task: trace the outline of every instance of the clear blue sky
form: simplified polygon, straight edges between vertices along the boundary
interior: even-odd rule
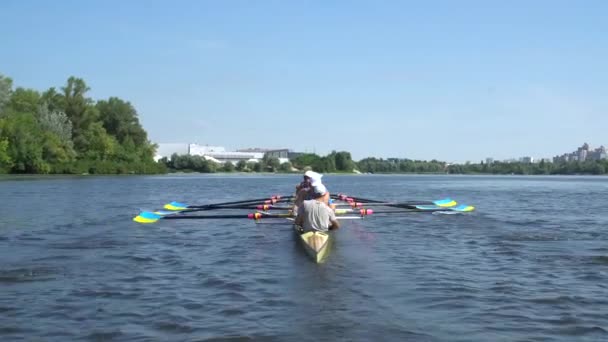
[[[96,99],[118,96],[134,103],[143,125],[153,142],[192,142],[230,147],[286,147],[324,154],[334,149],[351,151],[355,159],[371,156],[461,161],[525,156],[548,157],[572,150],[586,141],[594,147],[608,142],[608,1],[228,1],[26,1],[4,0],[0,2],[0,73],[12,77],[16,85],[42,90],[52,86],[62,86],[71,74],[85,79],[92,89],[90,95]]]

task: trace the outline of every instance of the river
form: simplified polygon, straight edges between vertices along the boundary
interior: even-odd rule
[[[390,201],[426,200],[449,197],[477,208],[472,214],[443,215],[426,213],[381,215],[346,221],[335,234],[335,244],[325,264],[312,264],[296,241],[288,224],[256,224],[245,219],[205,220],[166,220],[145,226],[131,221],[140,209],[155,209],[172,200],[200,204],[263,197],[274,194],[290,194],[300,179],[300,175],[210,175],[37,177],[0,177],[0,341],[203,341],[208,340],[385,341],[608,341],[608,178],[565,176],[325,175],[324,182],[332,192]]]

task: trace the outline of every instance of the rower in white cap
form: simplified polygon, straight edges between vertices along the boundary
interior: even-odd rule
[[[321,177],[322,179],[323,175],[310,170],[305,172],[303,176],[304,180],[296,187],[296,194],[294,202],[294,206],[293,211],[294,211],[294,215],[297,214],[297,210],[301,205],[303,201],[308,200],[313,198],[313,186],[316,184],[322,184]],[[326,204],[329,200],[329,192],[326,197],[327,197]]]

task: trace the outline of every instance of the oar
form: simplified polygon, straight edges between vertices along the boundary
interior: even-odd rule
[[[261,202],[265,204],[273,204],[275,203],[288,201],[294,196],[273,196],[269,199],[268,197],[257,199],[245,200],[228,202],[216,203],[201,205],[189,205],[184,203],[178,202],[172,202],[164,205],[164,208],[169,210],[180,211],[190,209],[205,209],[214,207],[235,205],[242,204],[256,204]]]
[[[132,220],[139,223],[152,223],[156,222],[161,219],[230,219],[245,218],[252,219],[269,218],[273,217],[276,218],[280,218],[291,217],[291,214],[266,214],[260,213],[240,214],[218,215],[181,215],[177,214],[173,215],[161,215],[157,212],[142,212]]]
[[[466,205],[461,205],[450,207],[426,206],[415,206],[404,208],[408,210],[401,210],[381,211],[370,209],[364,209],[366,208],[358,209],[336,209],[335,211],[336,215],[338,215],[350,213],[359,214],[363,216],[374,214],[399,214],[404,213],[427,212],[472,212],[475,208],[474,206]]]
[[[346,203],[354,208],[358,208],[366,206],[386,206],[400,208],[413,209],[417,206],[424,205],[429,205],[447,208],[448,207],[453,207],[457,205],[457,202],[449,198],[432,201],[419,201],[397,202],[384,202],[372,200],[357,198],[354,200],[350,197],[346,198],[351,200]],[[358,202],[360,200],[366,203]]]
[[[246,214],[222,215],[182,215],[166,216],[162,219],[233,219],[244,218],[258,220],[256,219],[269,218],[284,218],[293,216],[288,214],[275,214],[254,213]]]
[[[444,207],[449,207],[456,206],[457,202],[449,198],[442,199],[431,201],[417,200],[413,200],[396,203],[391,203],[383,201],[376,200],[363,198],[359,197],[347,196],[343,194],[339,194],[337,195],[331,195],[332,198],[336,199],[350,203],[365,202],[370,203],[374,203],[379,205],[396,206],[425,205],[434,205]]]
[[[443,211],[464,212],[471,212],[475,210],[475,207],[471,205],[461,204],[451,207],[445,207],[430,205],[417,205],[416,204],[415,209],[422,211]]]

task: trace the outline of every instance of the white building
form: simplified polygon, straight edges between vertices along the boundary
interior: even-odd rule
[[[164,157],[171,158],[172,154],[185,155],[202,156],[207,160],[221,163],[230,162],[234,164],[238,163],[239,161],[252,162],[258,162],[264,157],[265,152],[257,150],[247,151],[227,151],[223,146],[216,146],[200,145],[192,143],[188,144],[166,144],[162,143],[159,144],[155,158],[157,161]],[[278,158],[281,163],[288,161],[288,158]]]
[[[164,157],[170,158],[174,154],[181,155],[185,155],[189,154],[189,144],[185,143],[159,143],[158,146],[154,160],[157,161]]]

